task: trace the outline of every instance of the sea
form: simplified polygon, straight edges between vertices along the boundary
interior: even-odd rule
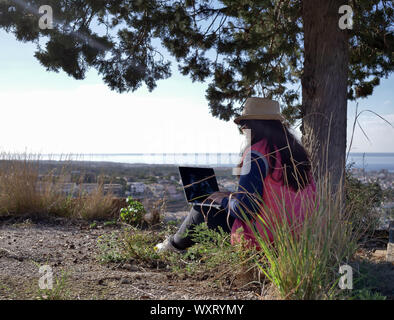
[[[149,164],[180,165],[220,167],[234,167],[239,161],[240,157],[240,153],[121,153],[117,154],[113,153],[104,153],[100,154],[77,154],[64,156],[55,154],[49,155],[41,155],[39,159],[46,160],[61,160],[63,159],[79,161],[93,161],[119,163],[136,164]],[[354,168],[364,169],[366,171],[374,171],[387,170],[394,173],[394,153],[349,153],[346,163]]]

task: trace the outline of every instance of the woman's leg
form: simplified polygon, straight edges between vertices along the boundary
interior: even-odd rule
[[[227,212],[224,210],[219,210],[213,207],[199,206],[193,206],[188,215],[183,222],[179,229],[176,233],[171,239],[172,244],[178,249],[183,250],[191,246],[195,243],[192,239],[192,232],[195,226],[200,224],[205,221],[205,217],[207,217],[207,222],[208,228],[218,231],[219,226],[226,232],[230,233],[234,218],[232,217],[227,218]],[[186,237],[185,234],[188,230],[188,234]]]

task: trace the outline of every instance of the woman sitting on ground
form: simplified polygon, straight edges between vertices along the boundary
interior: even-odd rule
[[[239,241],[241,237],[259,249],[258,242],[253,234],[257,232],[263,237],[273,241],[272,229],[261,224],[262,219],[271,223],[273,214],[279,217],[284,213],[279,204],[283,199],[287,209],[292,214],[287,216],[288,222],[300,226],[304,218],[305,209],[302,202],[307,202],[315,196],[315,186],[311,172],[311,166],[306,151],[284,124],[284,119],[280,113],[278,102],[262,98],[249,98],[246,102],[242,116],[236,118],[234,122],[239,125],[242,131],[251,129],[251,145],[244,150],[240,165],[240,173],[237,191],[233,193],[218,192],[214,193],[206,200],[216,204],[220,204],[221,209],[195,205],[191,210],[175,235],[171,236],[155,247],[159,253],[169,250],[182,251],[193,245],[193,230],[196,225],[207,222],[208,228],[216,230],[220,227],[226,232],[231,233],[232,244]],[[255,231],[250,228],[251,224],[256,226]],[[262,218],[256,219],[258,213]]]

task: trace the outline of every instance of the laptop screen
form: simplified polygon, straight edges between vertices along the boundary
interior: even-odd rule
[[[195,201],[200,202],[204,200],[211,194],[219,190],[215,174],[212,168],[186,167],[179,167],[181,177],[184,188],[187,201],[191,202]]]

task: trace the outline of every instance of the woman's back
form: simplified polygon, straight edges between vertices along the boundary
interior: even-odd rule
[[[250,149],[259,153],[267,159],[274,159],[277,161],[268,160],[267,162],[270,168],[266,177],[262,182],[263,187],[260,194],[256,196],[262,200],[259,212],[255,216],[252,222],[256,227],[256,229],[263,239],[273,241],[273,236],[272,232],[275,228],[275,224],[282,222],[285,217],[294,232],[302,223],[305,217],[305,213],[310,209],[314,202],[316,188],[311,174],[309,174],[309,183],[301,189],[296,191],[286,183],[286,175],[283,169],[280,152],[277,150],[270,154],[267,141],[266,139],[261,139],[260,141],[252,145]],[[236,219],[232,227],[232,243],[240,241],[241,234],[247,240],[257,247],[259,247],[254,234],[250,227],[248,222],[243,221],[243,219]],[[243,228],[243,232],[236,231],[241,227]],[[248,150],[243,154],[245,156]]]

